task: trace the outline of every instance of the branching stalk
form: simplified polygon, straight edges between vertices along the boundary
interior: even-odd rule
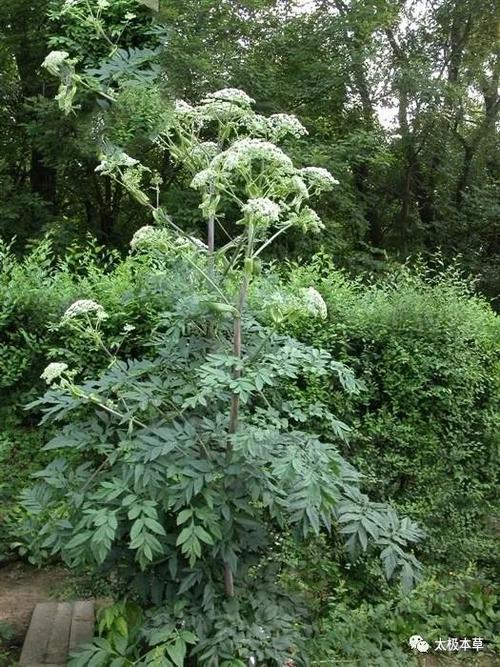
[[[242,280],[239,292],[237,312],[233,321],[233,354],[237,361],[240,361],[242,357],[242,328],[241,323],[242,317],[245,307],[250,277],[246,266],[245,266]],[[226,460],[230,462],[232,451],[231,435],[237,432],[240,403],[240,395],[236,391],[231,394],[231,402],[229,423],[228,428],[229,438],[226,451]],[[229,564],[225,561],[224,566],[224,580],[226,597],[234,597],[234,588],[233,573]],[[246,261],[252,259],[253,248],[254,244],[254,229],[252,224],[249,224],[248,233],[247,250],[245,256]],[[237,380],[242,376],[242,372],[239,362],[234,366],[233,375],[233,379]]]

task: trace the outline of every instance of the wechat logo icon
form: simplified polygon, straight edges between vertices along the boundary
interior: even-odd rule
[[[412,635],[409,640],[409,645],[413,650],[417,650],[421,653],[427,653],[430,647],[427,641],[424,640],[421,636],[417,635]]]

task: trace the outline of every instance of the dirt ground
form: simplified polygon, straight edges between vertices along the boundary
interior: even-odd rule
[[[22,562],[15,562],[0,568],[0,666],[15,664],[15,657],[19,652],[30,621],[32,612],[36,604],[51,599],[57,599],[59,593],[70,576],[69,572],[61,568],[46,568],[40,570]],[[9,655],[12,662],[5,662]],[[2,627],[6,630],[2,633]]]
[[[60,568],[38,570],[23,562],[15,562],[0,569],[0,623],[4,622],[9,624],[16,634],[26,632],[32,612],[36,603],[46,601],[57,596],[57,592],[70,575],[68,571]]]

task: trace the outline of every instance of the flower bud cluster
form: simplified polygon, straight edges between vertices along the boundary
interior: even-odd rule
[[[299,170],[299,173],[304,180],[315,190],[319,192],[331,190],[334,186],[339,184],[339,181],[325,168],[311,166]]]
[[[65,51],[59,51],[51,51],[46,57],[42,64],[42,66],[55,76],[59,75],[60,66],[64,63],[69,59],[69,53]]]
[[[246,204],[242,206],[242,211],[246,217],[250,218],[256,224],[262,224],[264,225],[271,224],[278,221],[280,215],[281,209],[280,205],[274,202],[270,199],[266,197],[261,197],[259,198],[252,198],[248,200]]]
[[[142,250],[155,249],[165,251],[169,249],[191,248],[203,251],[207,251],[207,245],[199,239],[193,236],[180,237],[174,236],[169,229],[150,226],[151,225],[145,225],[135,232],[130,243],[131,250]]]
[[[68,369],[68,364],[61,362],[52,362],[45,368],[41,375],[41,379],[45,380],[48,385],[52,384],[53,382],[61,377],[62,373]]]
[[[268,127],[271,135],[276,141],[288,135],[298,138],[309,133],[306,129],[295,116],[288,114],[272,114],[267,120]]]
[[[92,300],[85,300],[78,300],[68,307],[63,316],[63,320],[73,319],[83,314],[95,313],[98,319],[104,319],[108,317],[103,307],[99,304]]]
[[[219,168],[225,171],[232,171],[250,167],[253,162],[258,161],[270,163],[277,167],[287,170],[293,170],[293,165],[292,161],[279,147],[272,143],[261,139],[251,138],[247,138],[236,141],[225,151],[217,155],[212,162],[212,168]]]
[[[302,288],[300,292],[303,304],[308,313],[312,316],[322,319],[327,319],[327,306],[321,294],[313,287],[309,287],[307,288]]]

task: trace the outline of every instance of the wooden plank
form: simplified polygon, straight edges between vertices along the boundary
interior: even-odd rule
[[[20,665],[23,666],[35,665],[40,663],[43,664],[47,647],[52,629],[53,619],[57,609],[57,602],[37,603],[32,616],[30,624],[23,648],[20,660]]]
[[[70,651],[76,651],[80,644],[91,641],[94,634],[94,601],[89,601],[65,602],[61,603],[51,602],[37,604],[35,608],[24,644],[19,665],[23,667],[66,667]]]
[[[75,651],[80,644],[90,642],[94,635],[94,602],[91,600],[87,601],[78,601],[74,603],[69,642],[69,652]]]
[[[69,642],[73,610],[73,605],[68,602],[58,603],[53,620],[53,623],[44,659],[46,664],[66,664],[68,656]]]

